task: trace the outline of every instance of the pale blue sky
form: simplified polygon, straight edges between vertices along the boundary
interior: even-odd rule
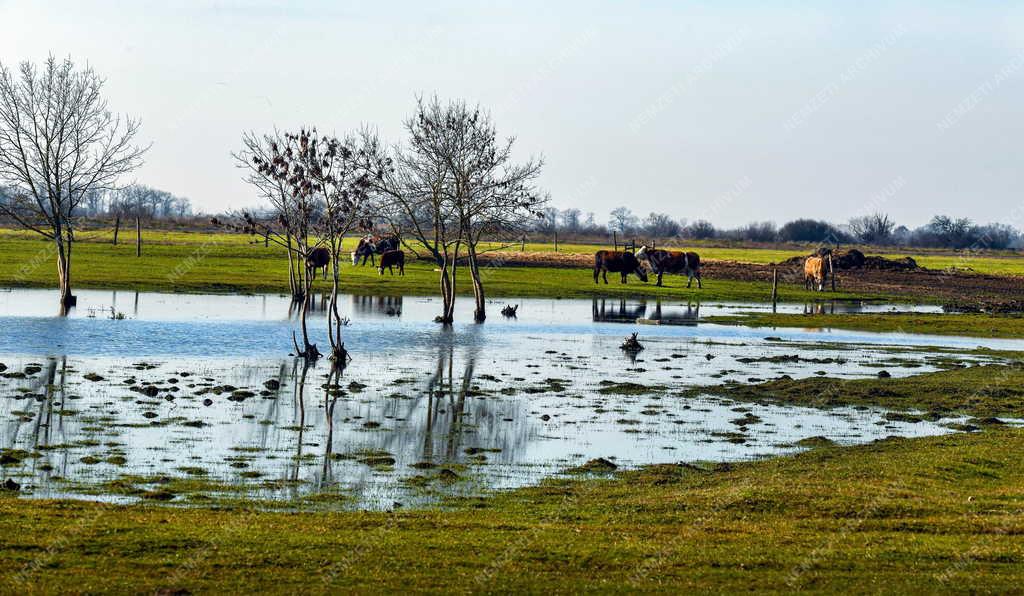
[[[543,153],[548,163],[541,182],[558,206],[594,211],[601,221],[613,207],[624,203],[641,215],[653,210],[730,226],[757,220],[813,216],[838,221],[879,208],[914,227],[936,212],[1024,226],[1021,186],[1024,82],[1024,2],[528,2],[305,2],[25,2],[0,0],[0,60],[43,60],[49,52],[87,61],[107,77],[110,105],[143,119],[143,136],[154,145],[136,179],[189,197],[207,211],[246,206],[256,202],[230,159],[242,130],[317,124],[322,130],[344,131],[368,122],[395,139],[417,93],[467,99],[490,108],[502,133],[517,135],[520,154]]]

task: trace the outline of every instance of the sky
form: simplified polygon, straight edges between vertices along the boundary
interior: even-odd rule
[[[152,144],[145,163],[130,179],[190,198],[196,207],[213,212],[259,204],[231,158],[243,132],[316,125],[320,131],[344,133],[367,123],[397,142],[418,95],[467,100],[490,111],[501,135],[516,137],[516,156],[542,155],[546,163],[540,182],[557,208],[577,207],[604,222],[610,210],[623,204],[641,216],[653,211],[730,228],[753,221],[815,217],[837,222],[880,210],[912,228],[938,213],[1024,227],[1024,196],[1021,192],[1024,128],[1024,2],[861,2],[604,2],[600,1],[432,2],[280,2],[267,0],[148,2],[0,1],[0,61],[8,65],[54,55],[89,64],[106,78],[105,92],[112,110],[142,119],[141,141]]]

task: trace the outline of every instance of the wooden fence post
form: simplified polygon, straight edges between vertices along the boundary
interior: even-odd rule
[[[140,217],[136,215],[136,231],[137,235],[136,248],[136,256],[141,257],[142,248],[141,229]]]
[[[556,229],[554,232],[554,252],[558,252],[558,234]]]
[[[834,293],[836,290],[836,279],[833,260],[831,251],[828,256],[829,269],[829,273],[831,280],[831,291]]]
[[[115,247],[118,243],[118,237],[121,219],[121,215],[119,213],[116,217],[113,235],[113,244]]]
[[[617,233],[614,229],[613,232],[613,241],[614,251],[618,252]]]
[[[772,274],[772,285],[771,296],[773,313],[777,312],[778,286],[778,274],[777,267],[773,263]]]

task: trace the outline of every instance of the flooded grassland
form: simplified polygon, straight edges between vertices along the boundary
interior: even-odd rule
[[[829,330],[761,329],[704,323],[706,315],[735,315],[764,305],[679,303],[651,300],[519,300],[518,318],[494,316],[483,325],[462,324],[445,330],[431,321],[439,307],[432,297],[345,297],[346,341],[355,358],[344,371],[332,371],[326,360],[310,367],[286,354],[295,323],[288,299],[277,296],[218,296],[83,292],[73,317],[53,318],[44,309],[53,302],[44,290],[13,290],[0,297],[4,333],[0,339],[0,441],[4,477],[18,484],[21,496],[198,505],[259,501],[264,507],[385,509],[433,505],[446,499],[535,484],[548,477],[665,463],[734,462],[798,451],[820,443],[859,444],[887,437],[937,435],[975,427],[966,411],[890,403],[774,399],[778,383],[838,383],[860,379],[903,379],[936,371],[1002,365],[1011,360],[1001,351],[1024,350],[1022,341]],[[620,350],[623,337],[636,330],[644,349],[634,353]],[[800,312],[804,305],[783,305],[783,312]],[[757,395],[736,388],[770,388]],[[320,332],[322,320],[313,318],[310,328]]]

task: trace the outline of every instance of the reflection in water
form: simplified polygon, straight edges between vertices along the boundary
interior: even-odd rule
[[[391,316],[400,316],[402,312],[403,296],[385,296],[351,295],[351,312],[355,315],[360,315],[368,317],[374,317],[382,315]]]
[[[950,354],[918,350],[892,351],[892,344],[1021,348],[1021,342],[904,335],[892,338],[852,332],[830,333],[826,344],[802,330],[773,330],[771,340],[763,330],[708,325],[685,327],[698,319],[702,305],[660,300],[522,300],[518,319],[444,329],[430,322],[438,307],[432,298],[353,297],[343,305],[354,318],[347,336],[359,352],[345,372],[280,356],[276,345],[290,344],[289,297],[80,293],[85,307],[138,305],[140,319],[117,321],[73,315],[62,320],[23,314],[41,294],[17,291],[0,296],[0,359],[7,368],[0,380],[0,447],[5,448],[2,475],[16,479],[30,496],[136,499],[183,477],[209,480],[202,494],[171,494],[176,503],[228,495],[297,500],[325,493],[344,496],[346,506],[376,508],[435,502],[439,496],[523,486],[595,457],[613,458],[624,466],[663,462],[741,460],[789,451],[798,439],[819,435],[847,444],[886,436],[946,433],[940,423],[887,421],[880,411],[744,405],[760,421],[737,428],[736,404],[707,397],[680,397],[677,389],[781,377],[803,378],[823,374],[847,378],[875,376],[883,365],[894,378],[932,370]],[[626,365],[618,347],[630,330],[604,322],[659,321],[639,332],[645,349],[636,356],[637,366]],[[619,382],[641,388],[640,394],[615,392]],[[643,393],[643,387],[666,386],[669,391]],[[966,362],[986,360],[975,354],[961,357]]]
[[[654,321],[661,324],[684,325],[696,325],[699,319],[700,306],[700,302],[692,303],[687,303],[685,307],[676,305],[668,306],[663,308],[662,302],[659,298],[656,302],[654,309],[646,318],[650,321]]]
[[[731,359],[728,346],[704,346],[696,353],[651,339],[640,356],[644,367],[625,370],[596,355],[616,350],[617,344],[555,343],[545,338],[529,355],[512,362],[504,352],[481,351],[456,342],[457,333],[441,332],[430,352],[403,360],[388,352],[374,362],[358,362],[344,371],[307,365],[301,360],[211,362],[179,359],[126,366],[117,360],[50,358],[37,367],[32,360],[4,358],[9,371],[27,371],[27,378],[0,379],[10,399],[0,400],[0,447],[32,455],[3,468],[5,475],[16,478],[29,496],[134,499],[139,492],[164,490],[164,478],[201,477],[213,483],[205,498],[218,494],[217,483],[256,497],[294,501],[322,493],[340,494],[354,507],[390,508],[396,500],[408,505],[431,502],[442,494],[472,494],[484,489],[522,486],[594,457],[613,457],[622,465],[662,462],[747,459],[782,452],[800,438],[822,435],[844,443],[866,441],[892,434],[909,436],[947,432],[936,422],[909,423],[885,420],[879,411],[797,408],[749,404],[759,422],[739,430],[733,423],[735,403],[708,398],[679,399],[659,394],[632,396],[598,391],[616,382],[671,383],[675,377],[718,382],[723,368],[736,370],[724,379],[760,374],[805,376],[828,366],[818,363],[755,364]],[[702,355],[720,349],[713,364]]]
[[[641,323],[653,323],[669,325],[696,325],[699,319],[700,302],[683,304],[675,302],[664,302],[659,298],[649,301],[645,299],[622,299],[614,300],[595,298],[592,301],[592,321],[599,322],[626,323],[630,324]]]
[[[592,298],[593,318],[594,322],[634,323],[645,315],[647,307],[646,300],[616,299]]]

